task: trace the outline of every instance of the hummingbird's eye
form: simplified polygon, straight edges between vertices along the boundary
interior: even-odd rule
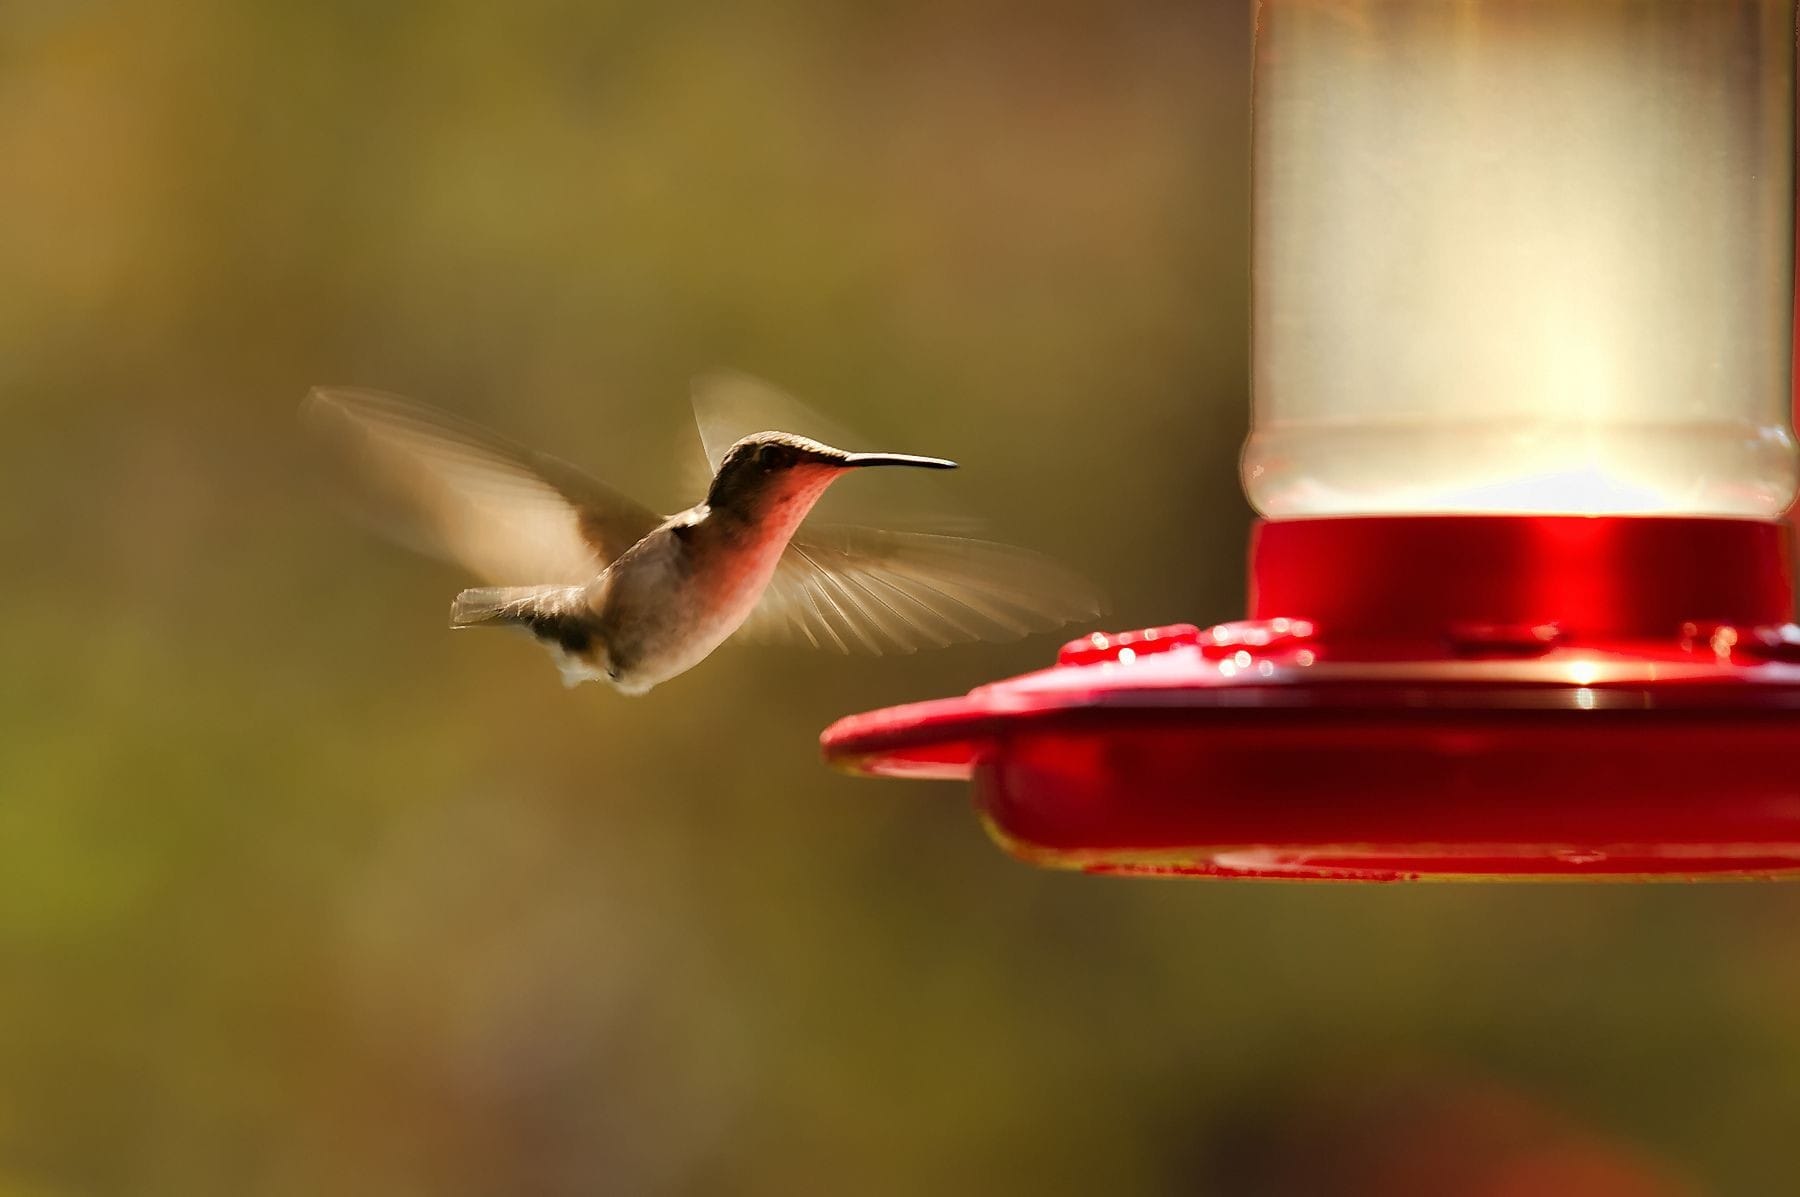
[[[790,464],[792,459],[791,451],[784,445],[769,443],[759,447],[757,457],[759,465],[766,469],[782,468]]]

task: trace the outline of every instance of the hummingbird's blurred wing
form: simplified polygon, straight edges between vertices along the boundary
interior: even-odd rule
[[[1105,604],[1093,585],[1047,557],[1013,546],[952,536],[836,525],[804,525],[783,554],[772,580],[741,631],[747,638],[801,643],[843,652],[905,652],[975,640],[1010,640],[1101,615]]]
[[[747,374],[717,369],[694,377],[689,392],[705,458],[704,467],[697,460],[685,482],[696,497],[704,493],[729,448],[743,437],[768,431],[799,434],[848,452],[908,450],[906,445],[878,443],[822,416],[781,389]],[[819,501],[811,518],[821,522],[861,523],[926,531],[971,533],[980,529],[984,522],[961,510],[938,480],[910,470],[872,470],[859,473],[854,486],[832,486]],[[933,445],[935,451],[955,453]]]
[[[316,387],[301,406],[302,423],[347,477],[354,511],[382,533],[411,549],[461,565],[496,584],[586,583],[662,521],[656,513],[559,460],[515,444],[472,423],[418,402],[372,390]]]

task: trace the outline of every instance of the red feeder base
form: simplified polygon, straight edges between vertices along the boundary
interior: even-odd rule
[[[1087,637],[1065,646],[1054,668],[982,687],[965,696],[849,716],[823,733],[825,759],[857,773],[973,780],[977,807],[994,838],[1022,860],[1095,872],[1299,879],[1543,878],[1547,879],[1768,877],[1800,873],[1800,629],[1789,622],[1793,598],[1783,524],[1743,520],[1649,517],[1418,516],[1261,522],[1251,546],[1251,619],[1203,630],[1189,625]]]

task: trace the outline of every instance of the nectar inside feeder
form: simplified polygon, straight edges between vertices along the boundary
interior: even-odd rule
[[[978,812],[997,841],[1023,860],[1100,872],[1311,879],[1744,877],[1800,874],[1800,650],[1786,525],[1798,465],[1790,417],[1794,315],[1794,1],[1264,0],[1257,9],[1254,118],[1254,417],[1242,474],[1254,507],[1247,620],[1091,635],[1066,645],[1054,667],[950,698],[846,717],[823,733],[827,760],[870,776],[972,779]]]

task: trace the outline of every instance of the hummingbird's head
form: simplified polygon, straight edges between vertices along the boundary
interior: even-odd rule
[[[738,440],[723,456],[706,498],[709,506],[765,518],[784,512],[793,513],[795,524],[830,483],[847,471],[870,466],[907,466],[936,469],[956,468],[954,462],[939,458],[897,454],[850,453],[800,435],[779,432],[761,432]]]

